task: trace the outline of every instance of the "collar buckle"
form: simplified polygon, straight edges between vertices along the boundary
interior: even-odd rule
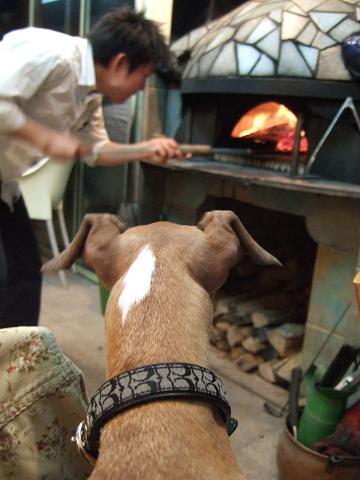
[[[90,464],[95,465],[96,461],[96,459],[87,451],[85,447],[86,425],[84,421],[82,421],[78,426],[76,429],[75,434],[71,437],[71,441],[75,443],[77,448],[80,455],[84,457]]]

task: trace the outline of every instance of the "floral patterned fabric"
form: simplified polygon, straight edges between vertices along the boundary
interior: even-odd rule
[[[82,374],[78,368],[61,352],[53,335],[45,327],[18,327],[0,330],[0,478],[4,480],[78,480],[85,479],[91,474],[91,467],[79,454],[71,437],[79,422],[84,418],[87,401]]]

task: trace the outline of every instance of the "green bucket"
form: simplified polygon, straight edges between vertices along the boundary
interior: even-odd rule
[[[318,441],[334,433],[338,424],[346,410],[347,399],[347,395],[336,390],[317,386],[316,369],[312,368],[308,374],[305,381],[306,397],[306,406],[299,423],[298,440],[299,442],[309,448],[313,448]]]
[[[109,296],[109,292],[107,288],[99,281],[99,288],[100,304],[101,312],[104,316],[105,312],[107,303]]]

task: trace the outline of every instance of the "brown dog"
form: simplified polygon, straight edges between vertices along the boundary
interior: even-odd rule
[[[80,254],[111,292],[106,311],[107,378],[137,367],[154,363],[179,362],[208,366],[208,337],[213,311],[210,298],[225,281],[231,268],[247,254],[256,263],[263,265],[280,265],[278,261],[255,242],[232,211],[214,211],[205,214],[197,226],[182,226],[167,222],[160,222],[126,229],[117,217],[107,214],[90,214],[86,216],[78,233],[71,244],[61,255],[44,266],[44,272],[70,267]],[[232,452],[223,420],[218,411],[206,402],[187,400],[161,400],[132,408],[109,420],[101,431],[99,456],[90,479],[112,480],[203,479],[209,480],[244,479]]]

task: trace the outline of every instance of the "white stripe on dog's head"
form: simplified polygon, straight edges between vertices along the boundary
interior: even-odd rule
[[[155,269],[156,259],[149,246],[145,246],[130,267],[123,280],[123,290],[119,297],[118,304],[123,324],[125,323],[127,315],[131,308],[138,304],[148,296],[150,292],[153,274]]]

